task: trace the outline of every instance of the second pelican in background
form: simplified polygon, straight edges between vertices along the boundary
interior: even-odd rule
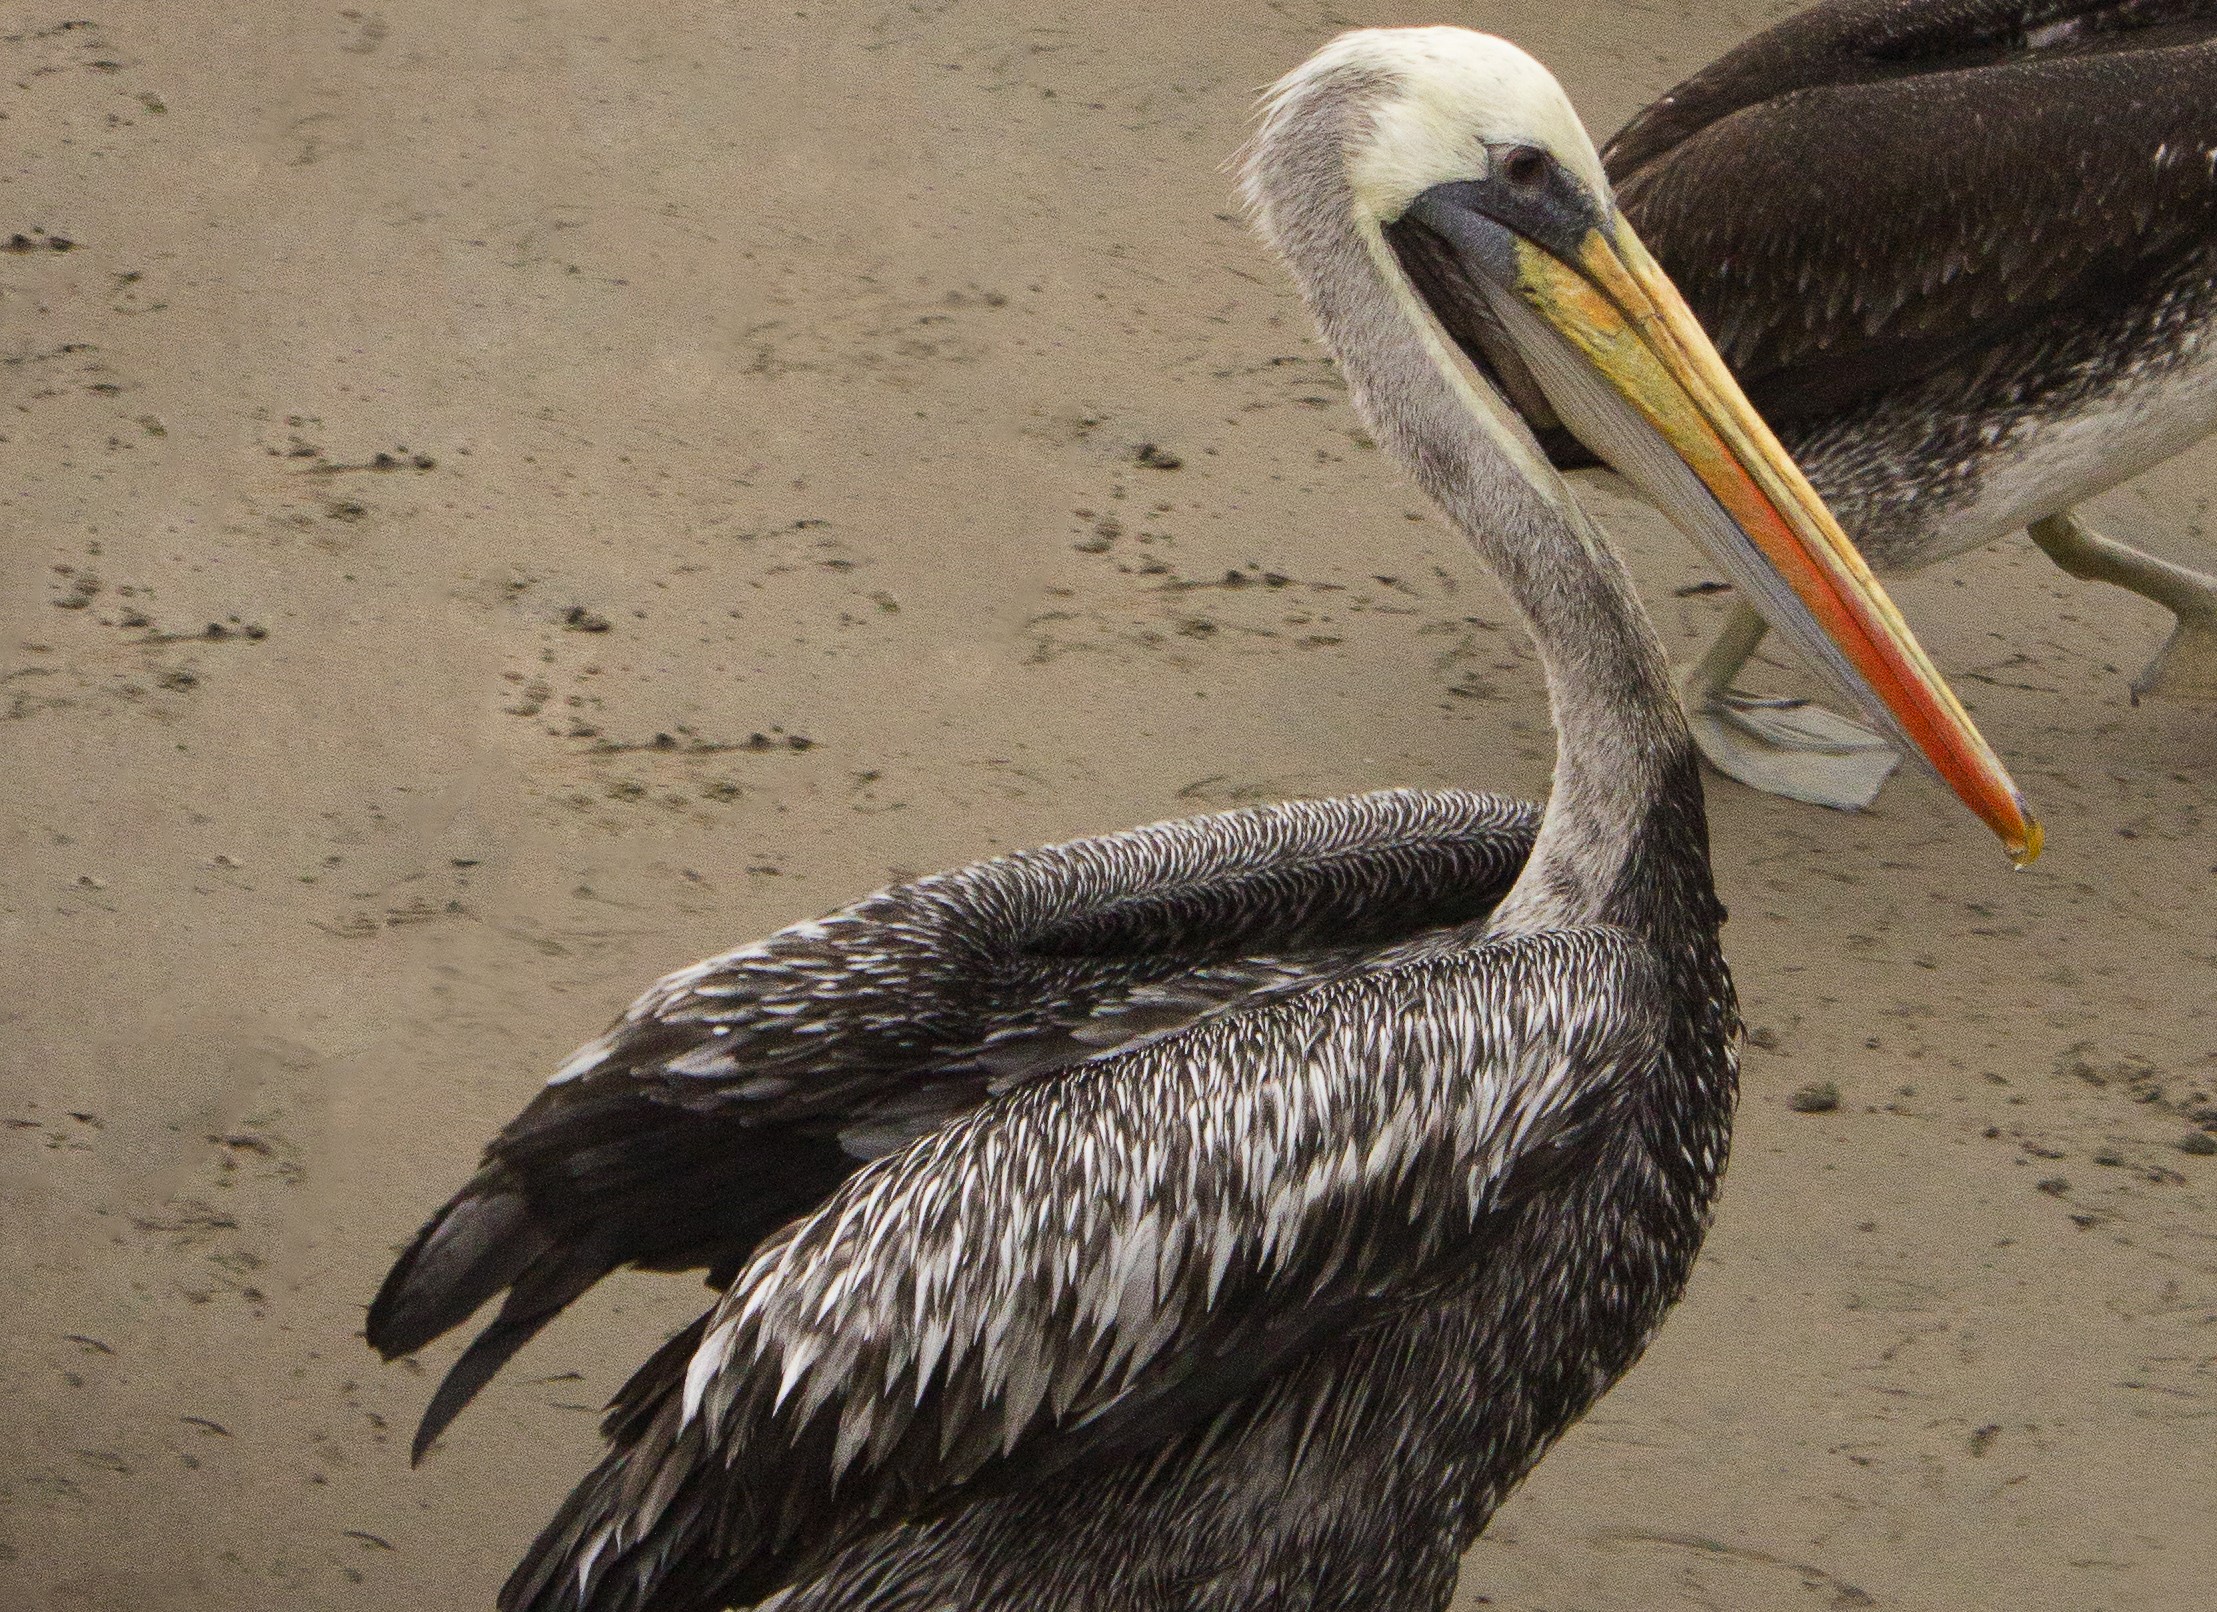
[[[2162,604],[2177,618],[2169,640],[2132,689],[2217,701],[2217,580],[2086,530],[2072,509],[2217,432],[2217,0],[1830,0],[1740,45],[1637,115],[1602,153],[1624,212],[1684,294],[1745,390],[1878,572],[1910,572],[2023,528],[2071,575],[2114,583]],[[1867,803],[1897,759],[1886,740],[1811,706],[1745,698],[1730,685],[1765,633],[1760,615],[1743,603],[1686,684],[1688,712],[1704,753],[1726,773],[1773,792],[1844,807]],[[1547,438],[1560,464],[1579,463],[1577,447],[1559,432]]]

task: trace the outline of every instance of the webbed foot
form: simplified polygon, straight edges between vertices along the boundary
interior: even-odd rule
[[[1754,788],[1783,797],[1842,810],[1859,810],[1869,805],[1901,759],[1897,752],[1880,736],[1810,701],[1759,699],[1730,689],[1712,694],[1686,712],[1695,741],[1703,756],[1720,772]]]
[[[2130,686],[2135,702],[2146,694],[2217,705],[2217,578],[2155,557],[2091,530],[2074,514],[2067,512],[2030,524],[2029,534],[2057,565],[2076,578],[2109,583],[2139,594],[2170,609],[2177,619],[2169,639]]]
[[[1767,631],[1760,615],[1739,604],[1713,646],[1682,680],[1681,695],[1689,726],[1701,754],[1721,773],[1760,791],[1840,810],[1860,810],[1870,804],[1901,759],[1887,739],[1806,699],[1759,699],[1729,686]]]
[[[2217,705],[2217,613],[2207,620],[2194,620],[2181,613],[2164,645],[2134,680],[2130,689],[2135,702],[2147,694],[2202,704]]]

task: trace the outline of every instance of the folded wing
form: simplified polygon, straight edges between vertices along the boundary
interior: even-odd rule
[[[1511,939],[1348,976],[1262,1010],[1231,1016],[1000,1098],[865,1169],[752,1258],[685,1354],[665,1350],[629,1390],[616,1448],[545,1530],[502,1596],[506,1612],[689,1612],[754,1601],[874,1529],[942,1510],[969,1495],[1150,1448],[1209,1417],[1318,1341],[1415,1303],[1483,1260],[1488,1216],[1579,1164],[1623,1093],[1655,1066],[1667,1011],[1654,959],[1622,931],[1593,929]]]
[[[576,1058],[488,1147],[482,1167],[403,1252],[369,1312],[368,1340],[389,1358],[415,1352],[506,1290],[505,1304],[441,1383],[416,1438],[417,1457],[488,1379],[561,1309],[614,1268],[703,1269],[723,1287],[768,1234],[817,1205],[854,1171],[1006,1089],[1225,1012],[1284,997],[1435,930],[1484,917],[1522,868],[1537,818],[1532,807],[1463,791],[1395,791],[1218,813],[1005,857],[909,883],[667,977]]]
[[[1624,213],[1682,291],[1763,416],[1793,441],[1793,428],[1927,376],[2120,299],[2142,297],[2167,274],[2202,274],[2217,222],[2217,181],[2208,162],[2217,134],[2217,0],[2181,0],[2157,6],[2087,0],[1839,0],[1799,15],[1731,52],[1640,114],[1608,144],[1603,158]]]

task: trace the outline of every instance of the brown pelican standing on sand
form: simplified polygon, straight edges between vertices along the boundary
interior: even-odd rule
[[[1657,641],[1621,565],[1461,342],[1523,365],[1560,415],[1598,443],[2026,859],[2039,838],[2004,772],[1612,206],[1596,155],[1552,77],[1509,44],[1453,28],[1347,34],[1274,90],[1245,172],[1257,223],[1291,269],[1370,426],[1491,563],[1539,642],[1559,741],[1545,813],[1471,794],[1402,792],[1233,812],[1006,858],[910,884],[670,977],[565,1068],[403,1256],[370,1314],[369,1339],[388,1354],[416,1349],[505,1287],[509,1303],[439,1394],[432,1429],[550,1313],[617,1264],[710,1268],[724,1295],[631,1378],[610,1414],[611,1451],[536,1541],[501,1598],[509,1612],[926,1609],[1164,1612],[1443,1608],[1463,1549],[1548,1444],[1635,1360],[1687,1278],[1728,1146],[1738,1035],[1694,754]]]
[[[2132,689],[2217,702],[2217,580],[2088,531],[2071,510],[2217,432],[2217,0],[1828,0],[1737,47],[1636,116],[1602,153],[1622,208],[1714,339],[1745,391],[1879,573],[1911,572],[2024,527],[2064,571],[2138,592],[2175,613],[2174,632]],[[1746,699],[1730,686],[1765,634],[1761,617],[1743,603],[1686,682],[1696,740],[1719,769],[1764,789],[1837,806],[1867,804],[1897,759],[1883,739],[1818,709]]]

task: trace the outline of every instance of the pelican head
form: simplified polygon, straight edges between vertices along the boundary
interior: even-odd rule
[[[1337,37],[1270,91],[1242,176],[1258,229],[1291,268],[1373,429],[1443,503],[1441,379],[1462,415],[1456,438],[1493,457],[1497,484],[1520,486],[1580,534],[1591,530],[1538,440],[1565,430],[1626,477],[1724,570],[1755,607],[1853,700],[1931,766],[2023,863],[2039,853],[2040,832],[2006,773],[1836,521],[1748,402],[1678,293],[1618,212],[1595,149],[1559,84],[1539,62],[1506,41],[1455,27],[1362,30]],[[1486,548],[1482,510],[1462,524]]]

